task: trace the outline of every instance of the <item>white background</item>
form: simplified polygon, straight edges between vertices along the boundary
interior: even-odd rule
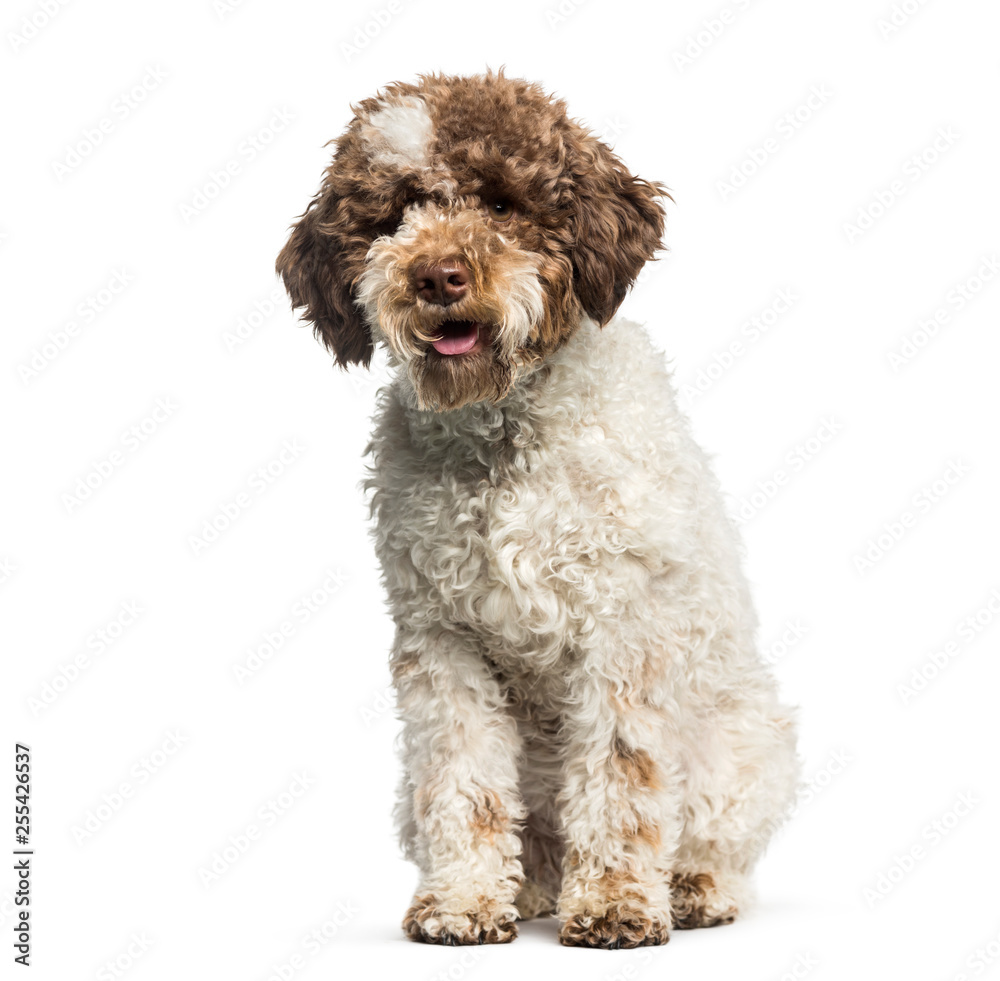
[[[555,969],[575,978],[1000,977],[995,610],[1000,609],[997,446],[998,57],[999,10],[987,0],[642,4],[625,0],[476,6],[416,0],[354,5],[259,0],[144,4],[98,0],[43,10],[42,2],[5,7],[0,78],[6,104],[1,207],[3,521],[0,538],[5,760],[4,848],[13,846],[13,741],[32,746],[33,977],[165,978],[546,977]],[[399,855],[389,815],[397,776],[386,659],[390,639],[358,485],[378,373],[341,372],[290,312],[272,271],[289,224],[313,194],[352,103],[422,71],[472,72],[502,65],[555,91],[640,174],[671,186],[666,256],[646,271],[622,312],[646,323],[671,360],[686,406],[743,523],[762,636],[787,700],[801,706],[801,747],[808,784],[798,813],[758,868],[759,906],[731,928],[676,934],[664,949],[611,953],[560,948],[554,921],[529,923],[512,946],[464,951],[410,944],[398,928],[416,877]],[[4,961],[13,957],[12,872],[0,880]],[[270,657],[240,682],[234,669],[270,643]],[[227,526],[210,545],[196,543],[211,521]],[[939,310],[945,314],[933,338],[917,330]],[[764,314],[771,329],[754,340],[750,318]]]

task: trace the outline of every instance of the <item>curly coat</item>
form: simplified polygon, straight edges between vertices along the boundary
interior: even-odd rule
[[[710,468],[676,407],[668,372],[641,327],[612,318],[644,263],[661,247],[664,187],[633,176],[616,157],[535,84],[491,73],[475,77],[425,76],[416,84],[396,83],[358,105],[317,193],[277,259],[292,300],[341,365],[369,363],[375,342],[385,344],[396,380],[380,394],[369,479],[377,549],[397,634],[390,660],[403,726],[404,776],[397,810],[402,841],[421,878],[403,927],[416,940],[453,944],[509,941],[516,935],[515,919],[556,912],[564,944],[611,948],[666,942],[670,930],[729,922],[749,900],[748,874],[791,803],[796,787],[795,726],[755,648],[756,621],[741,568],[739,545]]]

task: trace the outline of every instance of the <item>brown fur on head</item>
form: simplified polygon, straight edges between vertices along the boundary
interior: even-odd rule
[[[326,172],[320,190],[296,225],[276,264],[296,308],[300,307],[339,364],[369,363],[375,340],[382,340],[407,371],[422,406],[443,410],[478,400],[499,401],[522,370],[541,361],[573,333],[584,313],[603,326],[613,315],[644,264],[659,249],[663,229],[662,186],[633,177],[610,149],[566,116],[564,103],[548,96],[536,85],[500,74],[465,77],[427,75],[417,84],[397,83],[359,104]],[[467,273],[461,294],[446,305],[434,299],[422,272],[453,266]],[[441,336],[450,332],[477,339],[466,353],[441,353]]]

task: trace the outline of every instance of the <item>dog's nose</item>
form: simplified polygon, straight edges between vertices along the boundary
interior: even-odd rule
[[[432,265],[424,265],[415,270],[414,279],[417,294],[427,302],[443,306],[447,306],[461,299],[467,293],[470,277],[469,269],[459,260],[449,260]]]

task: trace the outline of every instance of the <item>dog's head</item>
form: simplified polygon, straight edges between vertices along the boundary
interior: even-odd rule
[[[426,76],[417,84],[396,83],[355,107],[355,116],[340,139],[320,190],[296,224],[276,263],[290,295],[340,364],[369,363],[375,341],[383,341],[410,377],[420,406],[442,410],[481,400],[499,401],[521,373],[538,364],[572,334],[584,313],[602,326],[612,317],[643,265],[660,246],[664,214],[658,199],[667,194],[660,185],[634,178],[610,150],[567,116],[564,105],[530,83],[493,73],[470,77]]]

